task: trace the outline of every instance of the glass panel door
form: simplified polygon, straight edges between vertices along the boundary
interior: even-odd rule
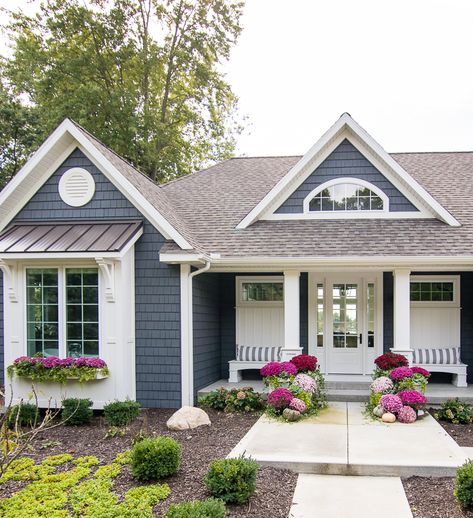
[[[358,284],[335,283],[332,288],[332,305],[333,327],[333,347],[339,349],[348,348],[353,349],[358,347]]]

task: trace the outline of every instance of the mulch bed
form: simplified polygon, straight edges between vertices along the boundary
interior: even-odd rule
[[[450,477],[438,478],[416,477],[412,477],[402,480],[404,487],[414,518],[462,518],[464,517],[473,518],[473,511],[464,510],[460,507],[453,494],[455,479]],[[439,420],[438,422],[444,429],[460,446],[473,447],[473,426],[469,425],[455,424]],[[428,409],[433,416],[435,413],[435,409]]]
[[[453,495],[454,485],[454,478],[433,478],[411,477],[402,481],[414,518],[473,518],[473,511],[466,511],[461,508]]]
[[[174,411],[165,409],[143,410],[141,416],[129,427],[125,437],[104,438],[108,428],[102,417],[96,416],[90,426],[70,427],[61,426],[49,431],[37,439],[29,456],[39,461],[48,456],[63,453],[70,453],[75,456],[94,455],[102,462],[110,463],[118,453],[130,449],[132,438],[141,430],[152,435],[168,435],[180,442],[183,448],[181,467],[176,475],[162,481],[171,487],[170,497],[156,506],[154,515],[162,518],[171,503],[210,497],[203,483],[203,478],[212,460],[225,457],[253,425],[259,416],[254,414],[227,414],[206,409],[213,424],[209,427],[204,426],[193,430],[178,432],[170,432],[166,427],[166,421]],[[288,516],[297,477],[296,473],[270,468],[261,468],[258,475],[256,492],[247,504],[242,506],[228,506],[228,517],[258,517],[284,518]],[[121,474],[114,482],[113,491],[121,497],[128,489],[139,485],[131,476],[128,466],[124,466]],[[11,481],[2,486],[2,496],[6,497],[24,486],[24,483]]]

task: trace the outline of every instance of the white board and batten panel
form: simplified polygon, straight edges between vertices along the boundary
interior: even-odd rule
[[[283,277],[279,276],[264,276],[260,277],[252,276],[236,278],[236,341],[237,345],[257,346],[275,346],[280,347],[284,345],[284,306],[283,302],[268,302],[244,301],[242,295],[242,285],[246,282],[256,283],[263,282],[279,282],[283,283]]]
[[[461,346],[461,318],[460,295],[460,281],[458,276],[411,276],[411,282],[427,281],[440,282],[453,282],[454,293],[453,300],[448,302],[411,302],[410,317],[410,324],[411,328],[410,333],[411,347],[415,349],[424,348],[438,348],[457,347]]]

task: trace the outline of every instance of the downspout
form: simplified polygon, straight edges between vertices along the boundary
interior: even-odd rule
[[[188,305],[187,316],[187,328],[188,332],[187,339],[187,349],[186,362],[188,367],[187,371],[188,375],[187,386],[187,393],[183,398],[182,404],[192,406],[194,405],[194,362],[193,353],[194,349],[193,344],[193,278],[209,270],[211,265],[210,260],[205,260],[205,265],[191,273],[187,276],[188,287],[188,294],[187,301]]]

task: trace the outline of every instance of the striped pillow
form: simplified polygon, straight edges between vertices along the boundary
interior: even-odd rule
[[[279,361],[281,351],[282,347],[270,346],[251,346],[237,345],[236,359],[239,361],[258,361],[262,362]]]
[[[433,349],[435,348],[414,349],[413,356],[413,363],[418,364],[461,364],[460,355],[460,347],[454,347],[452,348],[441,348]]]

